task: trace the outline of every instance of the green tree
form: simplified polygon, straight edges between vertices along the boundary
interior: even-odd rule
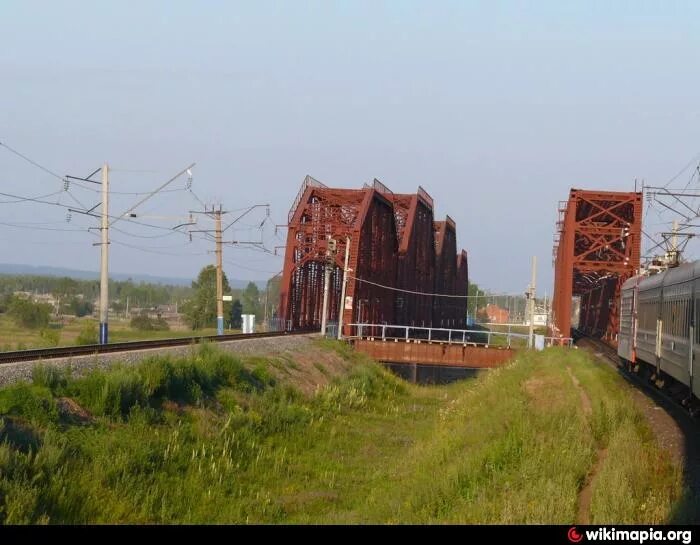
[[[254,314],[258,317],[257,322],[261,315],[260,292],[257,286],[254,282],[249,282],[242,294],[243,314]]]
[[[84,345],[97,344],[98,340],[98,333],[97,326],[95,322],[91,320],[88,320],[83,323],[83,326],[80,333],[76,339],[76,345]]]
[[[51,305],[40,303],[35,303],[28,299],[14,296],[8,307],[8,313],[14,320],[20,326],[33,329],[40,328],[44,328],[48,325],[50,316],[52,309]]]
[[[79,283],[74,279],[67,277],[62,277],[55,280],[52,284],[47,285],[46,288],[53,293],[62,297],[68,297],[76,294],[79,290]]]
[[[275,317],[277,314],[280,301],[281,275],[278,274],[267,281],[267,294],[266,299],[267,303],[267,313],[268,317]]]
[[[75,297],[70,300],[69,305],[69,311],[77,317],[83,317],[92,314],[94,309],[93,303],[89,301],[76,297]]]
[[[468,288],[467,311],[469,318],[476,319],[477,311],[481,306],[485,306],[482,302],[486,299],[482,299],[477,295],[483,295],[486,293],[482,290],[481,290],[477,284],[469,282]]]
[[[184,310],[187,321],[192,329],[199,329],[207,327],[216,327],[216,309],[217,305],[216,296],[216,267],[212,265],[208,265],[201,270],[196,281],[192,282],[192,288],[194,292],[193,296],[186,304]],[[223,293],[227,295],[230,291],[230,286],[227,278],[224,272],[223,277]],[[224,316],[231,316],[231,302],[224,302]]]
[[[231,329],[242,329],[242,305],[239,299],[235,299],[232,304],[231,309]]]

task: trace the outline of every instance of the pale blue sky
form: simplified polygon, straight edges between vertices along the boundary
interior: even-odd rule
[[[458,223],[458,243],[470,252],[470,279],[495,291],[521,292],[529,281],[529,256],[540,257],[539,292],[552,291],[551,244],[558,201],[566,198],[570,187],[632,190],[635,178],[663,184],[700,150],[699,2],[132,2],[0,1],[0,139],[61,174],[87,174],[106,160],[115,167],[113,189],[131,191],[154,187],[192,161],[197,161],[193,188],[205,201],[220,200],[231,209],[258,202],[270,202],[275,223],[282,222],[304,176],[308,173],[332,186],[358,187],[376,177],[396,192],[410,192],[422,184],[436,201],[439,218],[448,212]],[[0,204],[3,223],[36,222],[19,228],[0,224],[0,261],[97,269],[99,257],[91,235],[77,231],[46,231],[27,228],[80,229],[92,224],[76,215],[66,224],[64,210],[40,205]],[[144,251],[116,244],[112,248],[112,271],[190,277],[213,258],[206,243],[188,243],[184,237],[137,238],[114,232],[114,240],[152,250]],[[0,191],[37,195],[59,190],[61,183],[0,148]],[[227,275],[234,278],[260,278],[281,269],[282,257],[227,249]],[[186,192],[175,192],[156,199],[142,210],[153,215],[177,215],[198,205]],[[284,243],[270,227],[264,234],[268,247]],[[114,211],[125,209],[135,198],[114,196]],[[163,232],[126,226],[128,233],[153,236]],[[87,190],[73,191],[81,201],[97,202]],[[242,229],[236,237],[253,236]]]

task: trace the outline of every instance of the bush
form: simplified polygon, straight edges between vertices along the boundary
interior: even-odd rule
[[[82,317],[87,316],[92,314],[94,310],[94,306],[91,302],[75,297],[70,302],[68,306],[69,310],[73,314],[77,317]]]
[[[60,331],[53,329],[42,329],[40,334],[43,344],[49,347],[54,347],[59,345],[60,339]]]
[[[85,345],[96,344],[98,341],[98,333],[96,324],[92,321],[86,321],[83,325],[81,331],[76,340],[76,345]]]
[[[66,372],[52,365],[39,364],[32,367],[32,383],[37,386],[41,386],[47,388],[53,392],[57,392],[60,388],[65,387],[68,382],[68,376]]]
[[[143,331],[149,331],[154,329],[152,320],[145,314],[141,314],[131,319],[130,324],[130,328]]]
[[[165,319],[160,316],[154,321],[154,329],[157,330],[162,331],[166,331],[170,330],[170,327],[168,323]]]
[[[155,330],[164,331],[170,329],[168,323],[160,316],[155,320],[151,319],[147,314],[143,313],[131,319],[130,328],[142,331],[150,331]]]
[[[46,387],[32,384],[20,383],[4,388],[0,392],[0,414],[21,417],[35,424],[44,425],[58,421],[58,410],[50,390]]]
[[[135,369],[116,368],[106,372],[95,372],[78,381],[74,386],[82,403],[91,413],[115,417],[126,417],[133,406],[146,406],[149,394],[139,374]]]
[[[34,329],[39,328],[45,328],[48,324],[52,308],[49,304],[35,303],[28,299],[20,297],[13,297],[8,308],[8,314],[13,318],[16,323],[22,327]]]

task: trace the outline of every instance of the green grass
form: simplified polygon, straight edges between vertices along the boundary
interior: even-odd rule
[[[77,339],[85,322],[97,322],[91,318],[85,318],[73,319],[57,329],[50,329],[52,335],[48,336],[38,329],[29,329],[17,326],[11,318],[5,315],[0,315],[0,351],[6,351],[55,346],[67,346],[76,344]],[[130,328],[128,320],[112,320],[109,327],[109,342],[116,342],[212,335],[216,334],[216,328],[207,328],[195,331],[186,328],[161,331],[156,330],[144,331]],[[237,333],[241,330],[227,330],[226,333]],[[51,337],[57,335],[57,344]]]
[[[666,520],[680,491],[680,474],[662,454],[617,375],[580,352],[555,349],[520,356],[518,362],[473,380],[433,388],[407,384],[336,341],[318,340],[321,347],[354,363],[351,373],[307,397],[273,376],[281,360],[263,357],[236,358],[207,345],[187,359],[155,358],[135,366],[123,366],[74,379],[45,366],[36,369],[33,382],[0,389],[0,412],[4,419],[0,452],[0,521],[7,523],[202,523],[245,522],[296,523],[472,523],[575,523],[579,491],[601,447],[609,453],[594,484],[592,519],[595,523],[659,523]],[[592,415],[583,414],[579,392],[569,376],[568,366],[592,400]],[[70,418],[61,407],[67,397],[91,413],[85,419]]]

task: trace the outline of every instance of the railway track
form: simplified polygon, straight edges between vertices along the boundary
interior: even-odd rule
[[[308,334],[312,332],[306,330],[291,332],[269,332],[246,334],[236,334],[197,336],[177,338],[111,343],[104,345],[95,344],[91,345],[58,347],[41,349],[34,349],[6,352],[0,352],[0,365],[28,361],[47,360],[70,357],[151,349],[184,346],[206,342],[226,342],[250,339],[269,338],[293,335]]]

